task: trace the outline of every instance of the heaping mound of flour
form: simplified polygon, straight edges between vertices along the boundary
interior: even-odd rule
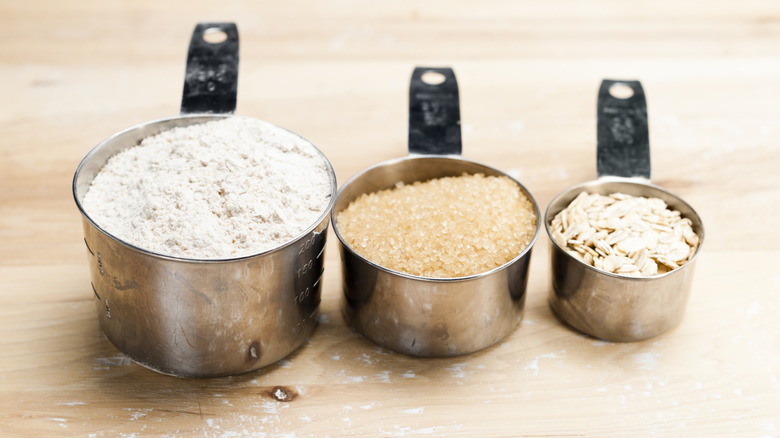
[[[225,259],[258,253],[290,240],[315,223],[329,205],[332,189],[326,160],[311,144],[290,132],[258,120],[241,117],[230,117],[221,120],[172,129],[144,139],[139,145],[120,152],[109,160],[94,179],[83,201],[84,210],[99,226],[120,239],[141,248],[166,255],[199,259]]]

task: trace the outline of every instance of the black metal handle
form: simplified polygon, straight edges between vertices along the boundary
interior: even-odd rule
[[[597,113],[597,171],[599,176],[643,177],[649,179],[651,174],[647,108],[644,91],[639,81],[627,81],[606,79],[602,81],[598,96]],[[626,97],[613,95],[612,90],[614,85],[629,87],[631,92]]]
[[[239,44],[237,26],[233,23],[198,23],[194,29],[188,51],[187,61],[181,107],[181,114],[196,113],[234,113],[236,105],[237,83],[238,78]],[[221,35],[225,39],[210,42],[209,35]]]
[[[454,72],[451,68],[438,68],[416,67],[413,72],[410,85],[409,110],[409,129],[408,150],[410,154],[451,155],[460,155],[462,148],[461,137],[458,87]],[[442,82],[436,83],[425,80],[426,73],[443,78]]]

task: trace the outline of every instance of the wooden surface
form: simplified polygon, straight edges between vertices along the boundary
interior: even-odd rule
[[[399,1],[185,2],[1,1],[0,17],[0,436],[288,436],[776,436],[780,435],[780,171],[780,6],[775,0],[618,2],[614,1],[497,2]],[[320,324],[310,341],[285,360],[258,372],[231,378],[191,380],[163,376],[128,361],[105,338],[97,325],[79,214],[72,199],[71,180],[77,164],[96,143],[125,127],[178,112],[187,44],[196,21],[236,20],[242,40],[237,112],[290,128],[317,144],[334,164],[340,184],[364,167],[405,154],[408,80],[414,65],[453,66],[461,89],[464,156],[505,170],[526,184],[542,209],[563,188],[595,177],[595,97],[601,78],[641,79],[647,92],[654,181],[685,198],[702,216],[707,234],[684,321],[676,330],[646,342],[613,344],[586,337],[563,326],[548,309],[548,238],[543,234],[534,247],[524,322],[507,340],[477,354],[449,359],[415,359],[377,348],[346,327],[341,316],[339,262],[334,235],[329,240]],[[278,386],[289,391],[288,402],[273,398]]]

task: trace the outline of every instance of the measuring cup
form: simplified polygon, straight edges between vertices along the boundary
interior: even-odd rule
[[[552,283],[549,295],[549,305],[560,320],[587,334],[609,341],[628,342],[655,337],[677,326],[682,319],[690,293],[696,259],[700,251],[704,238],[703,224],[699,216],[691,206],[678,196],[650,182],[650,156],[646,101],[642,85],[637,81],[603,80],[598,97],[597,161],[598,179],[577,185],[556,196],[548,206],[545,216],[545,225],[551,244]],[[628,195],[660,198],[672,209],[680,211],[682,216],[691,220],[693,231],[698,235],[699,245],[690,260],[678,268],[668,272],[647,277],[631,277],[602,271],[570,255],[554,240],[550,227],[553,218],[582,191],[604,195],[620,192]],[[622,88],[627,97],[613,95]]]
[[[335,174],[328,160],[320,153],[330,175],[330,203],[316,221],[292,240],[256,254],[228,259],[192,259],[155,253],[119,239],[96,223],[81,203],[93,179],[110,157],[123,150],[137,145],[142,139],[169,129],[235,116],[238,63],[238,32],[234,23],[200,23],[195,28],[189,48],[181,111],[181,115],[147,122],[119,132],[100,143],[82,160],[75,173],[73,187],[75,201],[82,215],[86,249],[91,270],[91,280],[100,326],[110,341],[122,352],[138,363],[159,372],[180,376],[207,377],[238,374],[258,369],[281,359],[301,345],[314,330],[318,317],[328,217],[336,192]],[[222,33],[225,41],[210,43],[204,38]]]
[[[483,349],[501,340],[516,328],[521,318],[525,299],[531,249],[538,236],[540,227],[538,207],[530,192],[519,182],[510,177],[533,204],[538,227],[530,244],[517,256],[498,268],[476,275],[454,278],[429,278],[396,271],[377,264],[363,257],[346,243],[339,230],[338,214],[360,195],[393,187],[400,181],[407,184],[437,178],[479,173],[489,176],[509,176],[491,167],[461,158],[461,141],[458,87],[454,73],[450,68],[418,68],[413,71],[410,88],[408,156],[380,163],[353,176],[339,190],[332,215],[334,230],[340,242],[345,319],[353,328],[378,345],[407,355],[433,357],[462,355]],[[422,78],[432,74],[440,76],[441,83],[427,83]]]

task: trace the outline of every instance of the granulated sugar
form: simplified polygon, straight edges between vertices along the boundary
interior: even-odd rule
[[[464,175],[457,177],[446,177],[407,185],[399,184],[396,188],[360,196],[336,216],[338,229],[347,244],[359,254],[377,264],[396,271],[431,278],[450,278],[474,275],[494,269],[515,258],[531,243],[537,229],[537,219],[534,207],[515,182],[504,176]]]
[[[172,129],[144,139],[139,146],[122,151],[110,159],[94,179],[83,201],[84,210],[102,228],[126,242],[157,253],[188,258],[215,259],[238,257],[260,252],[290,240],[315,223],[329,205],[332,189],[326,160],[311,144],[290,132],[258,120],[234,116],[216,121]]]

